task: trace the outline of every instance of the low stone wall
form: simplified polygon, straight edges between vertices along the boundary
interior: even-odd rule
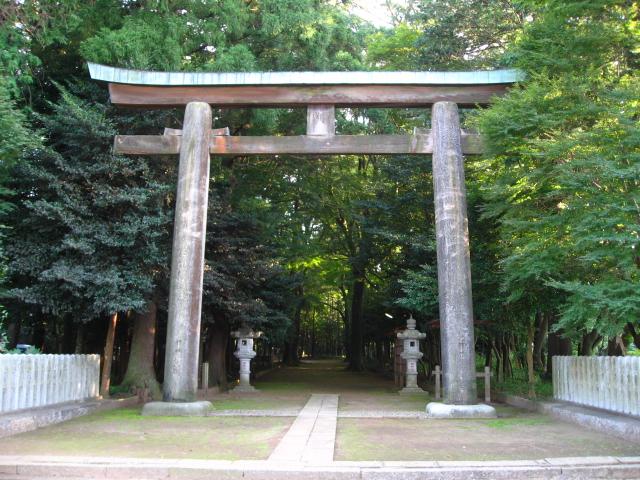
[[[597,357],[553,356],[553,379],[554,397],[559,400],[602,409],[614,412],[632,415],[640,415],[640,357]]]
[[[100,355],[13,355],[5,354],[0,356],[0,413],[8,412],[98,397],[99,393],[100,367]]]
[[[5,437],[30,431],[83,416],[109,410],[135,407],[141,402],[138,396],[121,399],[94,399],[84,402],[63,403],[48,407],[41,407],[15,412],[0,414],[0,439]]]

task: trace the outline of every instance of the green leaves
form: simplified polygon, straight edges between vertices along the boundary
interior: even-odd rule
[[[514,2],[510,0],[460,0],[453,2],[437,2],[424,0],[416,3],[414,14],[409,16],[409,21],[421,30],[421,34],[413,44],[416,53],[415,60],[420,70],[470,70],[494,68],[508,64],[509,56],[504,54],[509,43],[516,39],[527,16],[524,2]]]
[[[181,18],[169,15],[163,18],[150,12],[126,18],[121,30],[102,30],[97,36],[90,38],[83,42],[80,52],[87,60],[131,69],[173,71],[182,70],[190,43],[187,39],[191,31]]]
[[[629,48],[637,48],[639,41],[628,35],[632,28],[627,2],[598,2],[576,9],[563,2],[547,2],[516,47],[522,66],[531,73],[521,87],[476,116],[478,124],[486,138],[489,176],[495,183],[486,187],[489,203],[485,208],[485,214],[499,219],[505,249],[503,254],[504,286],[515,303],[534,295],[538,298],[551,294],[556,301],[542,303],[537,308],[559,308],[563,315],[559,326],[572,331],[595,327],[604,333],[617,333],[628,321],[637,322],[640,300],[637,294],[640,203],[640,130],[638,124],[640,86],[635,75],[623,73],[631,66]]]
[[[7,252],[10,256],[9,270],[16,283],[11,293],[24,301],[37,304],[46,312],[71,313],[85,320],[109,313],[144,308],[148,297],[156,287],[157,278],[166,267],[170,216],[166,203],[167,187],[150,179],[148,175],[149,167],[143,158],[131,159],[114,155],[109,150],[115,128],[103,107],[96,107],[63,89],[61,102],[52,106],[52,114],[39,116],[47,136],[53,140],[46,147],[32,151],[17,168],[15,186],[19,193],[18,215],[14,218],[12,243]]]

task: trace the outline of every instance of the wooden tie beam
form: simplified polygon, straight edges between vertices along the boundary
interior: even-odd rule
[[[313,135],[291,136],[230,136],[213,130],[210,138],[209,151],[213,156],[284,155],[355,155],[359,154],[402,155],[408,154],[429,155],[433,153],[433,138],[430,130],[418,130],[412,135]],[[179,155],[181,140],[181,130],[167,131],[162,136],[146,135],[137,135],[133,136],[121,135],[116,136],[114,142],[114,152],[122,154],[153,155]],[[482,140],[475,132],[462,130],[461,140],[464,154],[475,155],[482,153]]]

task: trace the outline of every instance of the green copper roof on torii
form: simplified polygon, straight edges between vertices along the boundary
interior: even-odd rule
[[[161,86],[210,86],[293,85],[427,85],[475,85],[512,84],[524,79],[523,73],[517,70],[502,70],[459,72],[410,72],[406,71],[398,72],[375,71],[359,72],[231,72],[227,73],[201,72],[158,72],[126,69],[106,66],[88,62],[89,71],[92,79],[103,82],[136,85]]]

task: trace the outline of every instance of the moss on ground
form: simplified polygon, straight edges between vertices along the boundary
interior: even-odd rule
[[[169,417],[152,417],[136,415],[134,410],[93,415],[4,439],[2,445],[3,454],[8,455],[28,453],[32,455],[78,455],[102,457],[167,458],[180,458],[228,460],[250,459],[261,460],[266,459],[286,432],[294,419],[278,417],[260,418],[215,417],[201,418]]]
[[[419,420],[362,418],[355,419],[339,418],[335,459],[359,461],[376,460],[403,461],[456,460],[509,460],[583,456],[640,456],[640,446],[570,424],[557,422],[546,416],[502,405],[495,405],[499,418],[488,420]],[[2,439],[0,449],[4,455],[77,455],[126,457],[214,459],[227,460],[267,458],[294,421],[293,417],[218,417],[196,418],[174,417],[142,417],[139,407],[99,413],[35,431]],[[401,397],[396,395],[391,381],[380,375],[358,375],[343,371],[345,366],[338,361],[328,364],[304,365],[300,368],[279,369],[260,378],[254,385],[263,393],[256,395],[212,395],[213,404],[220,410],[288,410],[302,408],[312,393],[336,393],[340,395],[339,409],[343,411],[366,410],[423,411],[432,397]]]
[[[433,461],[444,460],[467,461],[513,460],[540,459],[554,457],[606,456],[637,456],[640,452],[640,446],[597,432],[588,431],[576,425],[560,424],[545,416],[537,414],[525,414],[519,417],[491,420],[418,420],[396,419],[338,419],[335,460],[348,461]]]

